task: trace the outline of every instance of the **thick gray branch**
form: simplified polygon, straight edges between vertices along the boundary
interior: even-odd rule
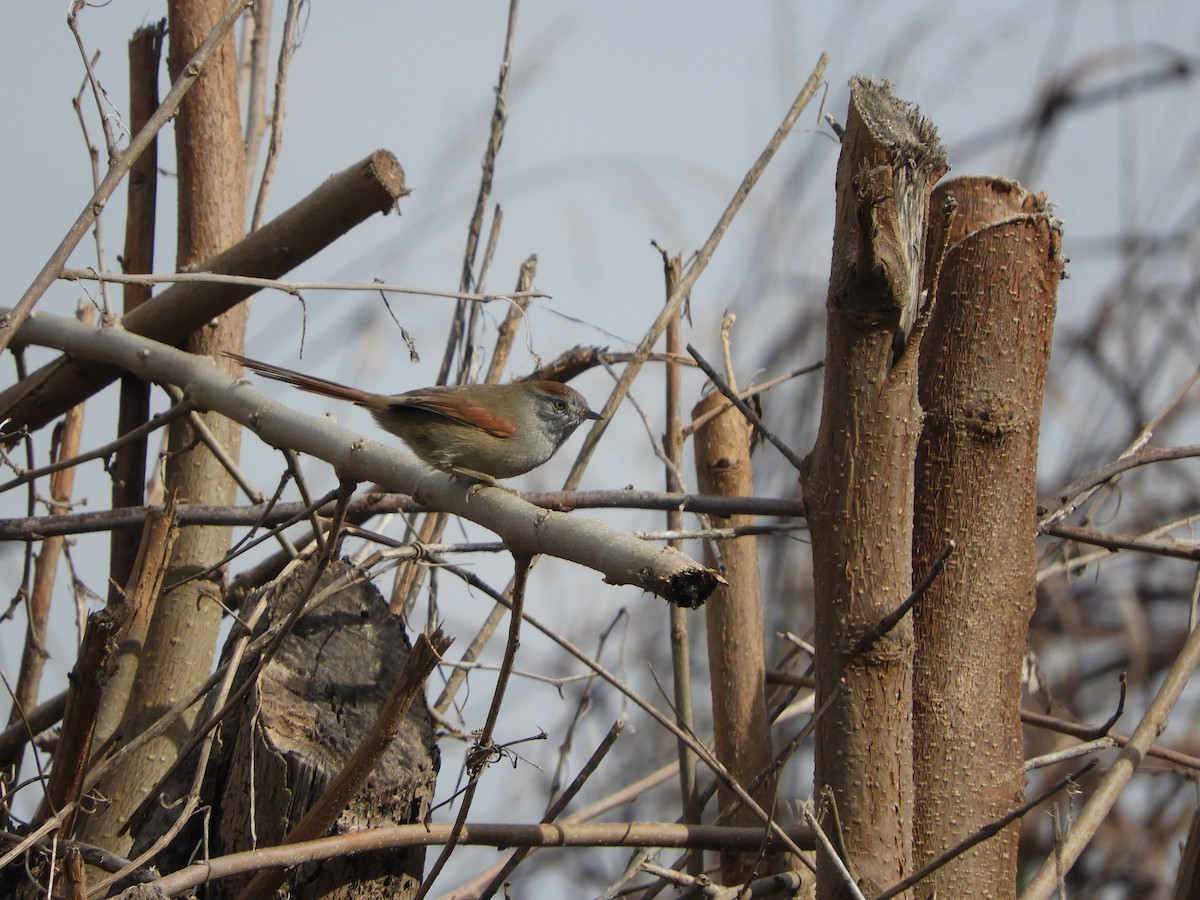
[[[272,446],[292,448],[327,461],[343,476],[408,493],[429,508],[460,515],[495,532],[513,552],[543,553],[575,562],[601,572],[608,583],[636,585],[679,606],[700,606],[716,586],[718,575],[670,547],[658,547],[599,522],[535,507],[501,490],[487,487],[468,497],[465,483],[425,466],[409,454],[362,437],[324,418],[305,415],[272,400],[246,382],[235,382],[208,360],[115,328],[90,328],[75,321],[36,312],[18,332],[17,341],[59,349],[73,358],[123,368],[149,381],[178,385],[199,408],[216,411],[247,426]]]

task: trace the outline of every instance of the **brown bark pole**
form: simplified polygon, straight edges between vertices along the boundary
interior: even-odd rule
[[[908,618],[863,651],[857,647],[861,638],[907,597],[911,589],[913,469],[920,419],[916,389],[916,341],[907,341],[916,315],[922,278],[925,225],[931,185],[946,169],[945,155],[932,124],[891,94],[889,87],[857,77],[851,80],[851,97],[836,180],[837,201],[832,264],[827,303],[828,322],[823,407],[817,440],[801,476],[813,549],[818,708],[829,705],[817,723],[816,795],[825,808],[823,824],[857,881],[869,896],[910,872],[912,795],[911,696],[912,631]],[[835,899],[848,895],[831,860],[822,854],[818,869],[818,897]]]
[[[237,244],[244,234],[244,154],[238,109],[234,41],[228,34],[195,86],[184,99],[175,126],[177,167],[178,223],[177,266],[181,270]],[[219,574],[192,577],[216,564],[229,548],[231,528],[211,526],[186,529],[179,535],[164,580],[166,593],[157,601],[120,731],[133,736],[209,674],[223,608],[218,601],[224,588]],[[151,742],[140,757],[100,788],[111,801],[88,822],[89,840],[123,854],[135,836],[117,833],[126,817],[173,762],[181,734],[168,733]],[[189,419],[179,419],[169,428],[166,485],[180,503],[231,504],[236,496],[236,482],[197,436]],[[173,0],[168,7],[169,44],[168,65],[173,79],[217,23],[222,13],[221,0]],[[219,351],[241,351],[248,308],[241,303],[188,337],[183,346],[192,353],[214,356],[216,364],[234,374],[237,367]],[[232,459],[238,459],[241,426],[222,415],[206,414],[206,426]],[[190,726],[189,718],[179,723],[181,730]]]
[[[943,208],[951,195],[958,207],[948,230],[934,309],[922,343],[918,390],[925,420],[917,455],[913,570],[924,573],[952,539],[957,544],[943,571],[913,608],[916,649],[914,676],[914,861],[919,867],[1023,802],[1025,786],[1020,700],[1020,675],[1035,591],[1037,526],[1035,481],[1039,426],[1058,284],[1062,274],[1061,235],[1044,202],[1011,181],[969,177],[940,185],[933,198],[934,208]],[[918,897],[1010,898],[1016,895],[1017,823],[923,880],[914,891]]]
[[[716,756],[744,787],[772,767],[772,752],[765,696],[765,655],[761,590],[756,537],[748,536],[718,542],[706,542],[704,561],[726,579],[727,584],[718,586],[705,609]],[[750,496],[753,492],[750,427],[741,413],[729,406],[695,432],[694,449],[699,492],[707,495]],[[760,865],[758,852],[728,851],[720,853],[721,883],[731,886],[788,868],[785,855],[772,851]],[[752,794],[761,807],[772,809],[775,779],[768,776]],[[693,420],[725,404],[724,396],[714,391],[693,408]],[[710,517],[712,528],[733,528],[754,524],[755,516]],[[725,820],[724,825],[758,825],[758,817],[743,806]],[[723,782],[718,784],[718,799],[722,810],[737,799]]]
[[[125,273],[152,273],[156,214],[158,156],[155,139],[130,168],[122,268]],[[130,127],[135,132],[142,128],[158,106],[158,79],[166,22],[162,19],[154,25],[138,29],[129,43],[130,82]],[[143,505],[148,439],[143,438],[116,450],[111,467],[111,505],[113,509]],[[150,384],[128,373],[120,378],[120,396],[116,429],[118,435],[127,433],[147,421],[150,407]],[[119,593],[129,580],[139,545],[139,536],[134,531],[114,531],[110,540],[109,603],[119,603]],[[147,285],[126,285],[123,313],[127,314],[149,300],[151,292]]]
[[[691,648],[687,610],[671,604],[668,609],[668,626],[672,667],[672,697],[676,723],[684,732],[695,733],[695,723],[691,670]],[[666,423],[662,439],[663,450],[667,463],[664,467],[666,491],[682,494],[683,439],[681,417],[681,365],[677,362],[667,362],[664,373],[665,389],[664,403]],[[697,761],[694,753],[682,739],[677,739],[676,751],[679,759],[679,779],[682,823],[697,824],[702,821],[703,806],[697,793]],[[677,286],[683,270],[681,254],[671,255],[659,247],[663,262],[666,300],[670,299]],[[665,331],[665,350],[669,357],[681,353],[682,308],[668,321]],[[687,860],[687,871],[695,877],[704,873],[704,853],[695,853]],[[683,512],[675,508],[666,512],[667,530],[676,531],[683,528]],[[683,540],[675,539],[668,544],[678,550],[683,550]]]
[[[80,799],[93,739],[98,707],[103,688],[102,675],[111,651],[115,622],[105,609],[89,615],[79,655],[70,675],[60,739],[54,751],[54,762],[43,799],[34,820],[34,824],[40,824],[67,804]],[[63,819],[58,832],[68,836],[73,831],[77,810]]]

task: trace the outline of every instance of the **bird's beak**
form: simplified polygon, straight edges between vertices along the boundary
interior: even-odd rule
[[[585,419],[595,420],[599,420],[603,418],[602,414],[599,413],[589,408],[585,414]]]

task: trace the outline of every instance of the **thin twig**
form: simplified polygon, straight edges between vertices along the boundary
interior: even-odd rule
[[[244,140],[245,148],[244,169],[245,175],[244,196],[249,197],[258,168],[257,164],[266,125],[265,102],[268,74],[268,53],[270,46],[270,26],[272,19],[272,0],[256,0],[251,15],[244,20],[239,56],[239,97],[245,97],[246,119],[244,125]]]
[[[1026,772],[1055,765],[1082,756],[1114,748],[1119,745],[1112,736],[1106,736],[1054,752],[1026,760],[1024,766]]]
[[[1086,740],[1090,740],[1105,737],[1110,738],[1119,746],[1127,746],[1130,740],[1128,736],[1118,733],[1108,733],[1100,727],[1071,722],[1050,716],[1023,709],[1020,714],[1022,721],[1025,725],[1044,729]],[[1185,754],[1178,751],[1153,743],[1146,751],[1146,755],[1155,757],[1189,772],[1190,777],[1196,778],[1195,772],[1200,772],[1200,757]]]
[[[1105,469],[1101,469],[1073,483],[1058,493],[1059,508],[1043,518],[1039,524],[1040,530],[1063,520],[1090,498],[1122,468],[1097,480],[1091,480]],[[1114,464],[1107,468],[1118,464],[1123,460],[1130,460],[1140,455],[1139,451],[1147,444],[1160,424],[1183,400],[1200,378],[1199,368],[1187,380],[1176,393],[1151,420],[1147,423]]]
[[[543,824],[548,824],[556,820],[599,766],[623,731],[628,721],[623,714],[610,728],[608,732],[576,777],[563,793],[552,803],[541,820]],[[479,894],[479,900],[489,900],[515,869],[535,849],[530,847],[516,849],[489,883]]]
[[[531,291],[537,270],[537,255],[531,255],[522,262],[519,270],[515,291],[507,296],[514,299],[499,327],[497,337],[484,381],[488,383],[499,383],[505,369],[518,328],[523,321],[531,298],[536,293]]]
[[[220,559],[205,567],[193,572],[166,586],[165,591],[169,592],[184,584],[207,576],[224,568],[227,564],[260,544],[272,539],[286,540],[283,531],[305,518],[312,518],[317,511],[338,500],[344,488],[340,486],[331,490],[325,495],[297,510],[295,514],[275,525],[260,535],[254,536],[253,531],[244,537],[228,550]],[[252,523],[247,523],[254,529],[261,527],[270,515],[272,504],[268,503],[261,517]],[[326,555],[325,540],[315,536],[316,551],[318,556]],[[288,542],[288,556],[293,559],[298,555],[294,547]]]
[[[465,292],[471,289],[476,253],[486,207],[490,196],[497,156],[500,148],[507,119],[507,98],[519,4],[519,0],[510,0],[508,12],[505,43],[495,94],[491,126],[482,164],[479,190],[469,225],[460,278],[460,290]],[[466,301],[458,300],[436,383],[443,384],[448,381],[453,358],[465,333]]]
[[[811,810],[806,806],[802,813],[806,822],[813,831],[816,838],[818,847],[830,861],[840,876],[848,894],[856,900],[866,900],[846,865],[827,836]]]
[[[193,410],[189,414],[189,422],[196,435],[220,464],[229,474],[246,496],[253,503],[264,503],[265,496],[250,482],[237,463],[214,434],[197,411]],[[183,397],[182,392],[177,389],[172,389],[182,402]]]
[[[470,644],[461,656],[460,661],[464,665],[472,663],[478,659],[507,611],[506,607],[495,603],[473,638]],[[441,693],[432,708],[439,714],[445,715],[458,690],[465,681],[467,668],[456,668],[448,677]],[[431,553],[441,553],[431,545],[422,545],[419,549],[419,558],[424,558]]]
[[[470,303],[469,308],[469,315],[462,342],[462,357],[463,365],[460,380],[473,380],[479,367],[477,357],[476,334],[481,308],[479,303]],[[483,292],[486,287],[499,238],[503,221],[503,208],[497,203],[493,210],[493,215],[487,243],[475,285],[476,290]]]
[[[656,458],[663,463],[665,469],[669,470],[674,469],[676,490],[682,491],[686,489],[682,471],[682,465],[674,462],[663,444],[654,433],[650,417],[633,392],[627,395],[627,400],[641,420],[646,433],[649,444]],[[615,383],[620,380],[609,361],[603,360],[603,366]],[[668,490],[672,489],[669,482]]]
[[[927,591],[937,577],[942,573],[949,558],[957,547],[957,543],[953,539],[948,542],[919,583],[905,600],[859,640],[855,647],[854,654],[864,654],[880,639],[894,629],[915,604]]]
[[[840,688],[834,687],[820,709],[815,712],[801,729],[776,753],[771,765],[758,774],[746,787],[752,795],[768,777],[777,776],[791,757],[808,740],[818,723],[840,693]],[[718,812],[711,824],[721,824],[742,807],[740,800],[735,798]],[[717,780],[714,776],[700,792],[700,802],[705,806],[717,790]],[[640,900],[651,900],[659,894],[665,885],[660,883],[647,888]],[[694,850],[689,849],[684,851],[673,864],[677,868],[684,864],[688,857],[694,854]],[[770,719],[775,722],[786,707],[781,705],[771,711]],[[801,856],[800,862],[815,875],[815,868],[806,857]]]
[[[76,14],[84,5],[83,0],[76,0],[68,17],[68,23],[76,38],[87,72],[86,82],[91,82],[107,145],[109,163],[115,158],[116,151],[115,140],[100,98],[101,90],[96,80],[93,67],[100,55],[98,50],[90,62],[86,57],[81,36],[76,27]],[[79,94],[72,101],[88,153],[94,190],[99,186],[100,180],[98,161],[98,152],[92,143],[82,107],[82,98],[85,87],[81,86]],[[96,248],[97,263],[102,270],[106,268],[105,261],[106,257],[103,222],[103,217],[98,216],[93,231],[93,236]],[[111,300],[111,293],[106,283],[101,283],[100,288],[104,321],[112,321],[115,314]]]
[[[297,21],[301,0],[288,0],[283,28],[279,58],[276,73],[274,99],[267,156],[256,199],[250,230],[256,230],[260,227],[265,214],[266,203],[282,143],[287,82],[292,57],[296,44]],[[253,173],[248,170],[247,177],[252,177]]]
[[[297,296],[304,291],[373,292],[405,294],[449,299],[468,300],[484,303],[499,301],[512,303],[516,301],[552,297],[547,292],[533,290],[500,293],[479,293],[467,291],[450,291],[414,287],[382,282],[329,282],[287,281],[262,277],[205,272],[180,272],[168,274],[136,274],[112,272],[98,272],[93,268],[81,269],[63,269],[57,277],[67,281],[92,281],[151,286],[159,284],[191,283],[228,284],[265,289],[272,289]]]
[[[921,880],[978,844],[1000,832],[1006,827],[1059,792],[1078,782],[1096,764],[1093,760],[1077,772],[1066,776],[1031,800],[1026,802],[999,819],[983,827],[954,846],[908,877],[902,880],[888,890],[877,896],[874,900],[889,900],[902,894]]]
[[[764,393],[774,387],[789,380],[808,374],[822,370],[825,362],[821,361],[810,365],[798,368],[736,393],[740,399],[746,400]],[[720,415],[734,404],[726,399],[721,404],[698,417],[684,427],[682,433],[685,438],[691,435],[702,426],[712,419]],[[695,360],[688,360],[691,364],[695,365]]]
[[[779,450],[798,472],[802,470],[803,460],[784,441],[767,428],[763,421],[711,365],[699,353],[690,343],[686,349],[713,383],[756,429]]]
[[[95,73],[94,66],[99,57],[99,52],[89,59],[78,24],[78,14],[87,7],[86,0],[73,0],[68,13],[67,24],[76,42],[86,73],[86,81],[92,90],[93,98],[105,138],[107,155],[110,163],[117,158],[119,152],[115,134],[111,126],[110,115],[112,108],[107,102],[107,96]]]
[[[0,485],[0,493],[60,470],[74,467],[91,460],[108,456],[124,445],[131,443],[189,413],[195,408],[191,402],[186,400],[155,416],[144,424],[108,443],[74,456],[34,469],[23,472],[15,478]]]
[[[324,553],[324,529],[316,514],[321,505],[314,501],[300,462],[299,454],[289,448],[284,448],[282,452],[285,458],[288,474],[300,493],[301,501],[309,512],[308,516],[311,528],[312,539],[316,545],[318,553]],[[297,555],[296,548],[289,543],[290,548],[293,555]],[[281,535],[282,541],[286,539]]]
[[[1194,562],[1200,561],[1200,543],[1173,540],[1156,540],[1134,535],[1122,534],[1063,524],[1054,524],[1045,529],[1043,533],[1081,543],[1102,547],[1114,552],[1122,550],[1130,550],[1170,558],[1182,559]]]
[[[415,900],[424,900],[457,845],[457,836],[465,826],[482,775],[493,759],[494,751],[493,736],[503,700],[515,661],[516,652],[520,645],[520,630],[522,625],[527,578],[532,562],[530,555],[514,553],[514,576],[510,604],[510,625],[503,660],[486,719],[475,745],[467,752],[466,765],[469,779],[450,838],[418,889]]]
[[[1090,472],[1063,488],[1054,495],[1059,505],[1057,509],[1044,516],[1039,523],[1039,531],[1044,531],[1056,524],[1076,509],[1087,497],[1092,490],[1108,482],[1118,475],[1133,468],[1164,461],[1192,458],[1200,456],[1200,444],[1176,447],[1145,450],[1120,456],[1115,460]]]
[[[585,676],[584,684],[557,752],[558,760],[547,794],[551,799],[551,807],[557,803],[555,798],[561,788],[562,779],[567,769],[569,756],[576,731],[588,711],[592,710],[597,677],[594,672],[588,671]],[[600,631],[594,656],[598,659],[603,658],[605,648],[610,637],[619,625],[628,621],[628,610],[620,609],[608,626]],[[622,708],[622,719],[627,714]]]
[[[559,633],[525,611],[524,620],[548,637],[568,653],[589,667],[675,737],[684,739],[691,749],[759,820],[770,830],[772,837],[779,840],[783,848],[797,856],[801,855],[800,849],[786,832],[753,798],[704,744],[682,730],[669,718],[626,683]],[[443,564],[439,561],[443,570],[452,573],[498,602],[509,607],[510,601],[473,573],[458,566]]]
[[[1140,545],[1127,549],[1137,549],[1156,554],[1159,548],[1188,548],[1194,544],[1170,539],[1159,540],[1160,537],[1179,529],[1192,529],[1200,520],[1200,513],[1192,513],[1159,525],[1137,536],[1118,535],[1116,539],[1136,541]],[[1112,556],[1115,544],[1106,545],[1103,541],[1097,540],[1094,545],[1105,549],[1080,554],[1040,568],[1037,575],[1039,584],[1054,575],[1064,573],[1069,576],[1080,572],[1092,563]],[[1089,529],[1074,530],[1077,526],[1058,525],[1049,526],[1048,534],[1062,536],[1068,540],[1073,540],[1069,535],[1076,534],[1080,536],[1079,543],[1094,544],[1089,537],[1110,534]]]

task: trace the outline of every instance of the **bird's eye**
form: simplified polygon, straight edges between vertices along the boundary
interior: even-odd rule
[[[554,404],[556,409],[560,412],[566,412],[568,407],[567,401],[561,399],[557,399]]]

